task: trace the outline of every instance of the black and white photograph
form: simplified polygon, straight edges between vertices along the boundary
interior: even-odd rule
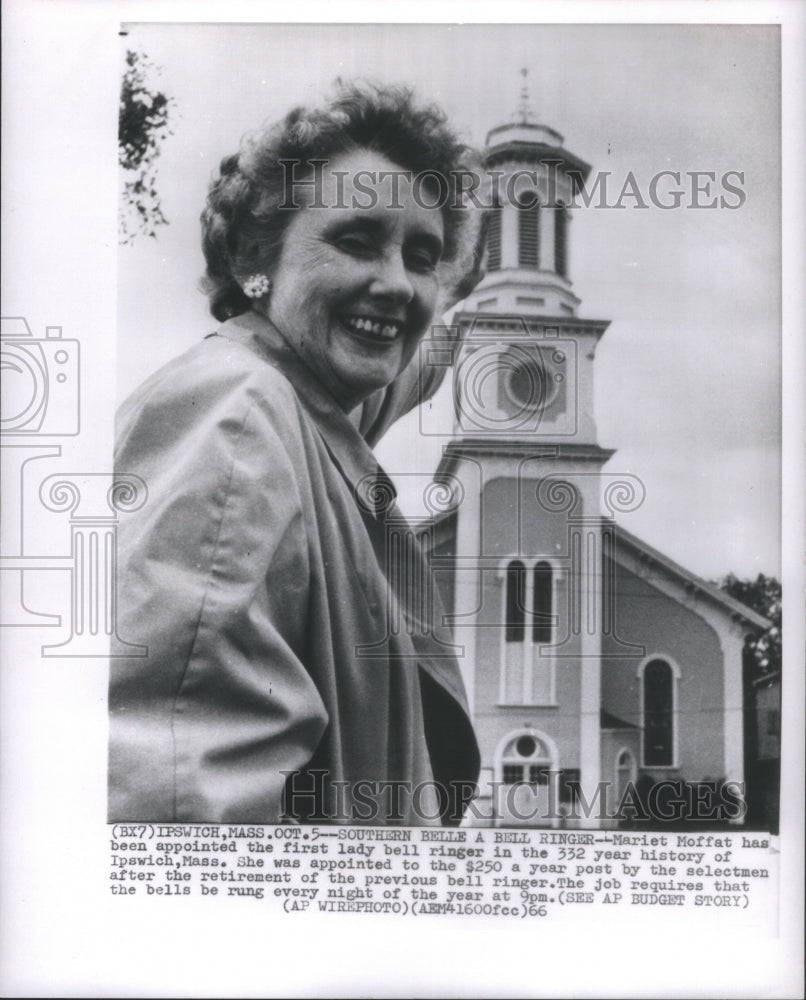
[[[3,995],[284,996],[795,996],[802,987],[803,743],[802,240],[802,99],[791,96],[802,65],[803,11],[784,3],[619,7],[582,5],[538,23],[514,5],[510,19],[387,20],[357,7],[354,21],[276,19],[255,4],[223,17],[202,4],[133,3],[100,15],[92,4],[39,2],[10,16],[4,48],[4,204],[2,609],[4,773]],[[659,976],[659,948],[677,957]]]

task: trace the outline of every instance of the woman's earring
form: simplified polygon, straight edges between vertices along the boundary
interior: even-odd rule
[[[271,283],[269,278],[264,274],[254,274],[249,277],[243,282],[242,287],[245,294],[250,298],[257,299],[262,297],[270,292]]]

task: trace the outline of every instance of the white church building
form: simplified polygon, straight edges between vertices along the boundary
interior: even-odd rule
[[[610,321],[580,318],[569,272],[572,201],[591,168],[564,148],[562,136],[524,116],[522,120],[490,131],[484,165],[497,179],[498,198],[487,233],[486,276],[452,319],[463,335],[453,364],[455,429],[434,478],[456,501],[420,529],[452,625],[482,756],[481,792],[473,823],[597,826],[635,820],[635,792],[654,818],[738,819],[739,811],[726,783],[744,781],[742,655],[745,636],[766,626],[764,619],[622,528],[615,518],[643,501],[640,478],[608,470],[613,451],[600,447],[592,413],[596,348]],[[682,813],[675,811],[675,788],[685,788],[689,800]],[[440,351],[439,331],[428,350]]]

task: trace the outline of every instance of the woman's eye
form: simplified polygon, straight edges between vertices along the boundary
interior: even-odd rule
[[[437,265],[437,261],[433,254],[425,250],[420,251],[410,251],[407,256],[407,263],[410,268],[416,271],[431,271],[435,269]]]
[[[339,238],[336,242],[336,246],[341,250],[349,254],[360,256],[371,255],[374,251],[374,247],[368,238],[358,235],[346,235]]]

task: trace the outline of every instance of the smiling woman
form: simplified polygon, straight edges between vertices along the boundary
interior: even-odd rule
[[[312,193],[304,210],[298,211],[287,229],[265,314],[288,339],[346,410],[350,410],[372,392],[389,384],[411,360],[433,316],[439,287],[437,268],[442,252],[444,227],[440,210],[426,208],[413,199],[412,178],[404,176],[394,208],[378,196],[372,208],[336,208],[343,193],[351,205],[357,180],[402,170],[386,157],[363,148],[337,157],[323,168],[320,189],[325,201],[317,205]]]
[[[324,109],[292,111],[277,127],[249,138],[240,153],[223,161],[202,217],[208,298],[220,329],[148,380],[120,409],[115,468],[141,477],[148,485],[149,501],[121,527],[119,578],[120,625],[148,654],[113,660],[110,688],[109,821],[137,820],[458,823],[475,786],[478,756],[457,664],[426,562],[394,503],[394,490],[369,449],[392,422],[437,390],[442,370],[420,371],[418,347],[437,311],[468,292],[479,276],[479,232],[454,183],[469,167],[469,155],[434,108],[418,108],[406,90],[349,87]],[[421,183],[424,171],[441,180]]]

